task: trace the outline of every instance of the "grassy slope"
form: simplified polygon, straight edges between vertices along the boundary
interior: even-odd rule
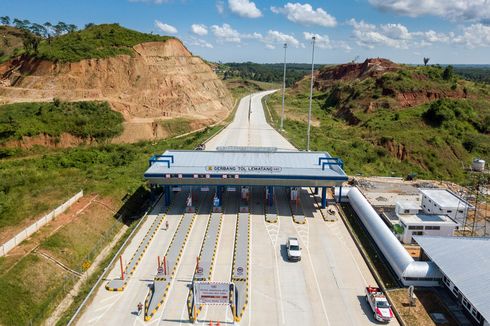
[[[24,103],[20,103],[4,105],[0,106],[0,143],[14,139],[20,139],[24,136],[35,136],[41,134],[45,134],[53,137],[57,137],[64,133],[68,133],[74,136],[82,138],[92,138],[99,141],[112,138],[122,133],[123,129],[122,125],[123,119],[121,114],[112,110],[107,102],[56,102]]]
[[[47,39],[41,43],[37,57],[54,61],[72,62],[92,58],[105,58],[123,54],[130,55],[134,54],[132,47],[137,44],[145,42],[158,41],[166,41],[171,37],[142,33],[122,27],[117,24],[103,24],[101,25],[95,25],[83,30],[67,34],[54,38],[49,43]]]
[[[281,88],[280,84],[276,83],[263,82],[238,78],[233,78],[231,79],[227,79],[223,81],[232,94],[235,99],[239,100],[243,97],[254,92],[257,92],[267,90]]]
[[[130,194],[145,183],[142,176],[147,166],[147,160],[153,153],[162,153],[166,148],[181,149],[193,148],[219,130],[218,126],[182,138],[123,145],[107,145],[57,150],[43,150],[44,154],[0,160],[0,178],[4,180],[8,190],[0,192],[0,206],[3,210],[0,219],[4,225],[10,225],[28,217],[47,210],[66,200],[67,194],[71,194],[83,188],[87,194],[93,192],[112,199],[117,206],[121,204],[121,200],[126,193]],[[0,318],[0,324],[15,325],[40,324],[50,313],[76,280],[69,277],[55,265],[32,252],[17,262],[9,257],[0,257],[0,303],[4,308]],[[40,249],[76,270],[82,271],[83,257],[96,255],[99,250],[111,240],[113,235],[122,225],[114,220],[113,213],[96,205],[93,209],[99,208],[99,212],[86,217],[82,216],[78,220],[63,227],[43,242]],[[36,275],[31,281],[26,280],[25,274]],[[40,272],[47,270],[49,277]],[[107,229],[112,232],[106,234]]]
[[[457,79],[446,81],[441,79],[442,71],[438,68],[415,67],[403,69],[401,73],[388,73],[377,82],[372,78],[350,82],[338,82],[322,91],[315,91],[313,103],[313,120],[316,125],[312,129],[311,150],[327,150],[333,155],[342,157],[346,163],[346,169],[349,174],[386,175],[404,176],[415,171],[420,177],[448,179],[461,182],[465,178],[462,163],[468,165],[472,158],[480,156],[487,159],[490,154],[490,134],[481,132],[489,120],[490,110],[489,87]],[[438,126],[424,119],[424,113],[428,110],[430,103],[409,108],[400,108],[393,96],[383,95],[382,88],[414,92],[428,90],[444,92],[453,91],[456,84],[456,90],[465,88],[469,95],[469,99],[445,100],[434,106],[444,107],[449,106],[449,111],[455,111],[459,107],[465,108],[463,114],[449,114],[446,122]],[[303,80],[294,88],[289,90],[286,99],[286,111],[288,115],[285,124],[286,135],[298,148],[306,148],[306,121],[308,106],[308,80]],[[275,93],[269,100],[269,106],[276,111],[274,125],[278,123],[277,113],[281,108],[280,94]],[[359,122],[353,126],[339,116],[339,112],[348,108]],[[366,112],[366,107],[370,100],[381,104],[372,112]],[[395,154],[400,147],[405,149],[407,157],[402,159]],[[424,74],[428,77],[424,80],[415,79],[412,74]]]
[[[79,31],[69,33],[48,39],[41,40],[37,53],[32,55],[36,57],[53,61],[70,62],[75,62],[83,59],[111,57],[124,54],[129,55],[134,55],[132,47],[138,44],[146,42],[163,42],[173,37],[143,33],[125,28],[117,24],[102,24],[100,25],[95,25]],[[5,36],[0,44],[0,63],[25,52],[24,51],[22,40],[23,31],[9,26],[0,26],[0,36]]]
[[[23,43],[22,38],[23,32],[13,27],[7,26],[0,26],[0,63],[1,63],[9,59],[13,56],[17,55],[23,52]]]

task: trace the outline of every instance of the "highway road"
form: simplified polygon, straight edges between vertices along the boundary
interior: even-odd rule
[[[263,212],[263,195],[260,189],[253,189],[251,202],[249,294],[247,308],[239,325],[369,325],[374,323],[372,313],[364,298],[364,286],[377,284],[340,219],[334,222],[325,222],[315,207],[313,198],[304,192],[301,200],[307,223],[302,225],[293,222],[285,190],[276,191],[276,204],[278,208],[278,223],[266,223]],[[140,264],[123,292],[112,292],[99,288],[78,322],[79,325],[178,325],[189,323],[185,301],[191,281],[196,259],[203,239],[209,211],[199,213],[193,226],[167,300],[150,321],[145,322],[142,316],[135,315],[137,302],[143,302],[156,271],[157,256],[165,253],[184,209],[184,193],[171,207],[168,216],[170,227],[169,231],[159,230],[147,250]],[[207,143],[206,150],[215,149],[220,146],[253,146],[276,147],[282,150],[297,150],[267,123],[260,99],[271,92],[262,92],[243,98],[239,104],[234,121],[219,134]],[[224,212],[212,277],[213,281],[229,281],[232,270],[233,246],[238,208],[238,197],[228,192],[223,199]],[[231,310],[225,307],[209,306],[202,309],[196,324],[207,325],[211,322],[233,323]],[[301,262],[291,263],[286,260],[285,243],[288,236],[297,236],[301,243],[303,258]],[[129,259],[156,216],[150,215],[122,255]],[[117,277],[119,269],[118,264],[111,269],[109,278]]]

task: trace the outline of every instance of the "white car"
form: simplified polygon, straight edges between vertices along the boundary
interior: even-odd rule
[[[298,242],[297,238],[293,237],[289,237],[287,241],[287,250],[288,260],[291,261],[300,261],[301,259],[301,249]]]

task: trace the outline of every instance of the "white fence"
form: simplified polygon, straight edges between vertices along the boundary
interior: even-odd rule
[[[51,221],[55,217],[66,211],[70,206],[80,199],[83,195],[83,189],[67,201],[26,228],[20,232],[14,237],[2,245],[0,247],[0,257],[5,255],[19,244],[38,230],[47,223]]]

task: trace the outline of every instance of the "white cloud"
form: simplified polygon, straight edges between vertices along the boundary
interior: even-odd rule
[[[394,12],[398,14],[414,17],[425,15],[430,15],[437,16],[453,20],[458,20],[490,22],[490,2],[487,0],[368,0],[372,5],[382,10]]]
[[[219,14],[223,14],[224,10],[224,2],[222,0],[218,0],[216,3],[216,8]]]
[[[202,47],[205,48],[214,48],[214,46],[210,43],[202,39],[200,39],[192,37],[190,41],[187,42],[189,45]]]
[[[162,31],[163,31],[170,34],[176,34],[178,31],[174,26],[164,23],[158,20],[155,20],[155,26]]]
[[[258,18],[262,16],[262,14],[260,10],[256,7],[255,3],[250,1],[251,0],[228,0],[228,4],[231,11],[232,12],[242,17],[251,18]]]
[[[473,24],[469,26],[463,28],[463,34],[453,37],[453,42],[457,44],[461,44],[471,48],[482,47],[490,47],[490,26],[484,25],[479,23],[477,24]]]
[[[207,35],[208,34],[208,30],[206,26],[202,24],[192,24],[191,27],[191,31],[195,34],[201,36]]]
[[[384,35],[390,38],[398,40],[406,40],[411,39],[411,35],[408,30],[407,27],[401,24],[384,24],[386,25],[381,25],[380,27]]]
[[[352,19],[347,22],[353,27],[353,35],[358,45],[370,48],[373,48],[378,45],[404,49],[408,48],[408,44],[407,40],[411,38],[411,35],[406,27],[400,24],[389,24],[377,26],[372,24],[367,23],[362,20],[359,22],[354,19]]]
[[[402,49],[406,49],[415,47],[419,48],[431,46],[435,43],[441,43],[457,45],[463,45],[470,48],[485,47],[490,47],[490,26],[478,23],[463,27],[460,33],[448,32],[450,33],[441,33],[433,30],[410,32],[403,24],[389,24],[375,25],[353,19],[346,22],[353,27],[353,36],[357,44],[364,47],[373,48],[377,46],[385,46]]]
[[[323,35],[306,32],[303,33],[305,40],[310,41],[314,35],[315,39],[315,46],[325,49],[330,49],[339,48],[344,50],[347,52],[351,51],[353,49],[344,41],[331,41],[328,35]]]
[[[218,40],[219,41],[223,42],[240,43],[241,41],[241,36],[239,32],[231,27],[230,25],[225,23],[221,26],[215,25],[210,26],[213,33]]]
[[[317,25],[327,27],[333,27],[337,25],[336,19],[321,8],[314,9],[311,5],[307,3],[303,4],[297,3],[288,3],[282,7],[271,7],[271,12],[278,14],[282,14],[286,15],[287,19],[293,22],[309,26],[312,25]]]
[[[430,31],[422,32],[418,32],[412,33],[412,34],[421,38],[422,38],[422,42],[427,42],[428,44],[440,42],[441,43],[448,43],[453,36],[454,38],[454,33],[444,34],[446,33],[439,33],[432,30],[428,30]]]
[[[265,45],[267,49],[274,50],[276,47],[274,45],[270,44],[267,44]]]
[[[267,34],[262,38],[260,40],[267,45],[274,45],[287,43],[289,47],[290,46],[297,48],[301,46],[300,42],[293,36],[279,32],[280,31],[269,30]]]

